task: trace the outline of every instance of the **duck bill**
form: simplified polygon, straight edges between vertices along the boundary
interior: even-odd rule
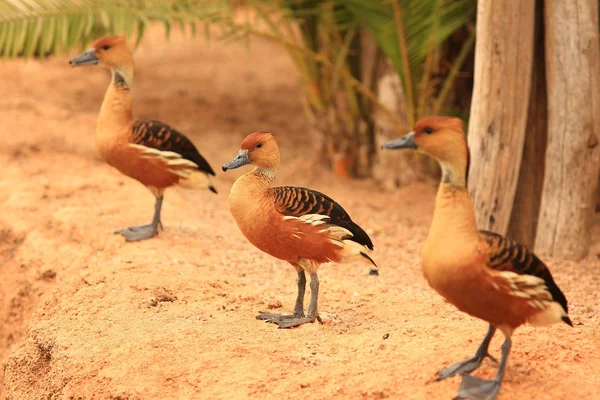
[[[382,145],[382,148],[387,149],[417,149],[417,145],[414,141],[414,132],[409,132],[404,136],[398,139],[393,140],[386,142]]]
[[[222,170],[225,171],[238,168],[251,163],[252,161],[249,159],[248,154],[248,150],[240,150],[236,157],[222,166]]]
[[[70,60],[69,63],[72,67],[98,64],[99,61],[94,51],[95,50],[90,50]]]

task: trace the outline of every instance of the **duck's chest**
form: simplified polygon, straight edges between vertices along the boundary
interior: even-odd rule
[[[267,194],[266,189],[257,188],[251,184],[237,181],[232,187],[229,198],[230,211],[242,233],[250,243],[259,249],[277,258],[289,261],[296,261],[304,254],[301,248],[303,243],[297,237],[293,236],[293,224],[285,221],[284,216],[275,210],[273,198]]]
[[[131,137],[130,128],[103,123],[99,120],[96,132],[95,142],[96,148],[101,158],[111,165],[116,167],[133,162],[138,159],[137,155],[138,151],[129,146]]]
[[[267,188],[254,182],[248,178],[243,176],[234,183],[231,189],[229,196],[229,203],[230,211],[242,233],[250,239],[262,234],[264,231],[268,231],[269,226],[272,222],[273,201],[267,194]]]
[[[97,150],[102,154],[108,154],[116,150],[121,149],[129,143],[131,137],[132,125],[130,124],[126,124],[116,123],[102,116],[97,121],[95,141]]]
[[[426,246],[423,255],[423,273],[430,286],[450,303],[462,311],[489,322],[497,321],[505,315],[507,305],[504,298],[498,295],[497,285],[492,280],[487,262],[489,255],[485,245],[480,242],[474,245],[458,244],[444,248]]]
[[[128,164],[131,160],[131,155],[137,154],[129,145],[132,138],[133,119],[131,113],[131,96],[129,92],[117,89],[112,85],[110,85],[102,104],[96,126],[95,145],[100,156],[108,163],[114,166],[121,164]]]
[[[481,269],[478,265],[480,264],[481,255],[477,242],[463,240],[459,237],[454,237],[450,235],[441,237],[437,235],[429,235],[422,254],[422,267],[424,276],[432,288],[448,299],[452,301],[452,298],[463,295],[466,290],[476,281]]]

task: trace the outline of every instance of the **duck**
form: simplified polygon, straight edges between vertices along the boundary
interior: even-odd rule
[[[242,141],[240,150],[234,158],[222,166],[223,172],[249,165],[255,168],[238,178],[230,189],[229,198],[230,211],[241,232],[250,243],[260,250],[278,259],[286,261],[294,267],[298,275],[297,286],[298,292],[293,314],[281,314],[260,312],[257,319],[276,324],[282,329],[295,327],[318,320],[322,324],[318,311],[319,280],[317,272],[320,265],[326,263],[346,263],[362,261],[374,268],[378,268],[370,255],[374,248],[372,240],[364,230],[354,222],[341,205],[323,193],[303,187],[287,186],[272,187],[280,168],[280,150],[274,137],[270,132],[261,131],[250,134]],[[306,287],[306,274],[310,275],[311,295],[307,314],[304,313],[304,298]]]
[[[487,333],[473,357],[444,368],[435,375],[438,381],[460,374],[462,378],[457,398],[466,398],[476,400],[490,400],[496,398],[500,390],[512,344],[512,335],[517,328],[526,323],[536,327],[562,323],[573,326],[568,314],[567,299],[554,280],[549,268],[531,251],[511,238],[495,233],[478,229],[472,201],[467,188],[470,155],[462,120],[458,118],[439,116],[422,118],[413,126],[413,130],[402,137],[383,143],[383,149],[411,149],[425,154],[438,161],[442,172],[441,180],[436,198],[433,219],[422,253],[422,270],[427,283],[449,302],[462,311],[489,324]],[[497,329],[504,335],[498,371],[493,379],[485,380],[471,375],[486,357],[497,362],[488,352],[489,345]]]
[[[161,212],[165,189],[177,185],[195,188],[206,188],[214,193],[218,193],[211,181],[214,171],[189,138],[180,132],[166,124],[159,121],[134,119],[132,112],[132,88],[134,76],[134,64],[133,57],[127,46],[125,36],[104,36],[93,42],[89,50],[69,61],[72,67],[87,66],[101,66],[111,71],[111,81],[104,97],[97,121],[95,140],[96,148],[102,159],[123,174],[140,182],[147,187],[156,199],[152,221],[148,224],[128,227],[114,232],[121,235],[130,242],[148,239],[158,234],[159,228],[162,229]]]

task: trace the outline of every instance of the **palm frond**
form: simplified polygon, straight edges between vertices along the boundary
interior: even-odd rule
[[[0,0],[0,54],[4,57],[14,57],[20,55],[27,57],[45,55],[69,50],[75,47],[86,46],[94,38],[109,33],[125,35],[129,38],[136,38],[137,45],[150,21],[159,21],[163,23],[168,37],[172,25],[177,24],[194,35],[197,23],[208,23],[227,20],[230,8],[228,3],[215,0],[114,0],[104,1],[82,0]]]
[[[371,31],[383,52],[388,58],[392,67],[401,79],[406,105],[406,120],[410,124],[427,112],[428,107],[432,101],[438,111],[448,95],[455,79],[473,45],[473,37],[466,41],[464,50],[454,61],[451,67],[451,73],[447,75],[441,83],[435,83],[432,78],[439,63],[439,48],[451,35],[474,19],[476,8],[476,0],[338,0],[337,15],[339,24],[356,24]],[[432,99],[436,88],[440,88],[438,98]]]
[[[400,44],[398,40],[397,25],[394,20],[394,6],[399,7],[401,11],[407,52],[412,65],[422,65],[431,46],[438,47],[453,33],[474,17],[476,2],[471,0],[343,0],[344,7],[351,12],[353,18],[374,33],[379,44],[388,56],[394,67],[398,72],[401,68]]]

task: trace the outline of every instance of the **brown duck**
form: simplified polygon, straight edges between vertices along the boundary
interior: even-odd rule
[[[161,212],[164,190],[179,183],[194,187],[204,187],[217,193],[209,178],[214,172],[208,163],[189,139],[180,132],[161,122],[134,119],[132,112],[132,88],[134,72],[133,57],[126,45],[125,38],[121,36],[107,36],[97,40],[92,44],[91,49],[70,61],[71,66],[97,65],[110,69],[112,79],[103,101],[98,119],[96,131],[96,148],[103,159],[122,173],[144,184],[156,198],[154,215],[151,224],[130,227],[117,231],[129,241],[143,240],[155,236],[162,227]]]
[[[534,326],[542,326],[562,322],[573,326],[567,314],[567,300],[555,282],[547,266],[525,247],[508,238],[491,232],[478,230],[472,203],[467,188],[467,176],[469,164],[469,151],[461,120],[457,118],[439,117],[428,117],[417,122],[411,132],[399,139],[385,143],[383,147],[387,149],[415,149],[436,159],[442,168],[442,178],[436,200],[434,215],[428,237],[422,253],[422,267],[424,275],[430,286],[460,310],[489,323],[489,329],[483,341],[473,357],[450,366],[438,372],[438,381],[461,373],[463,378],[457,398],[480,400],[494,399],[499,392],[511,346],[511,337],[516,328],[527,322]],[[497,328],[506,336],[502,348],[502,356],[496,376],[490,381],[468,375],[477,368],[486,356],[493,359],[488,352],[488,347]]]
[[[377,267],[369,255],[373,247],[373,243],[365,231],[355,223],[341,206],[328,196],[316,191],[300,187],[285,186],[279,187],[271,187],[280,167],[280,155],[278,146],[273,136],[267,132],[257,132],[246,137],[241,144],[241,149],[236,157],[222,167],[223,171],[240,167],[249,164],[256,167],[238,179],[231,188],[229,199],[230,210],[239,228],[244,235],[254,246],[276,258],[289,262],[298,271],[298,293],[293,315],[284,315],[261,312],[256,318],[275,323],[281,328],[289,328],[320,319],[318,313],[318,303],[319,283],[317,272],[320,265],[327,262],[342,263],[364,261]],[[307,272],[310,276],[311,297],[307,315],[304,314],[304,298]]]

